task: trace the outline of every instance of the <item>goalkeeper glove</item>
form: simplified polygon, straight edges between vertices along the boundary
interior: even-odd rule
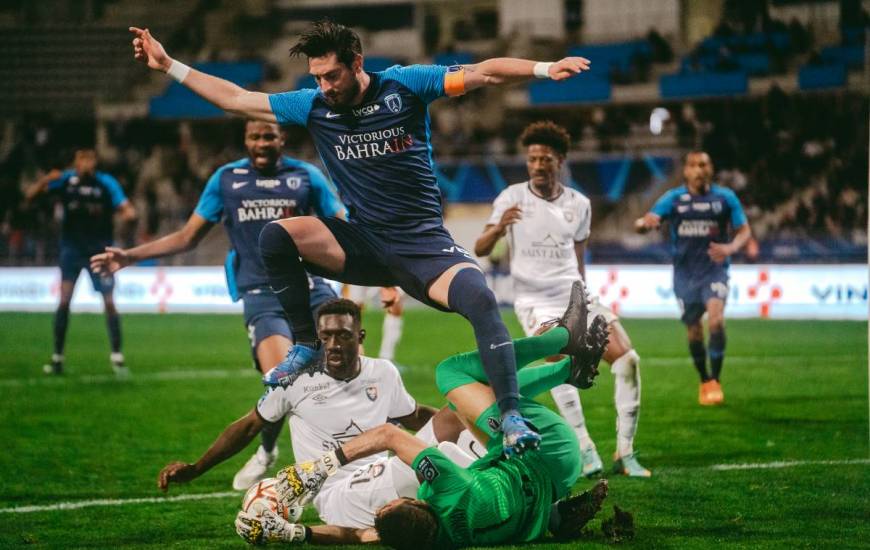
[[[297,464],[286,467],[279,471],[276,477],[278,481],[275,486],[279,502],[288,508],[292,506],[304,506],[313,500],[328,477],[336,473],[341,465],[337,451],[333,451],[321,457],[316,460]]]
[[[259,516],[241,510],[237,515],[235,521],[236,531],[242,539],[252,545],[263,545],[271,543],[305,543],[311,536],[310,528],[303,525],[288,522],[270,510],[263,510]]]

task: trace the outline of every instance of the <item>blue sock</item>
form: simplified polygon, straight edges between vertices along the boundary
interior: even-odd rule
[[[706,352],[703,341],[689,340],[689,349],[694,365],[700,376],[702,382],[707,382],[711,377],[707,374],[706,363]]]
[[[468,319],[474,331],[483,368],[502,414],[519,408],[519,396],[514,348],[511,337],[500,316],[497,302],[493,293],[487,286],[484,276],[479,270],[472,268],[461,269],[455,276],[448,291],[448,302],[450,309]]]
[[[710,332],[708,341],[709,355],[711,364],[712,378],[719,381],[723,364],[726,341],[725,331],[723,330],[714,332]]]
[[[110,344],[111,350],[112,352],[117,353],[121,351],[121,335],[120,316],[118,313],[110,314],[106,313],[106,320]]]
[[[292,238],[282,226],[276,223],[269,223],[262,230],[259,236],[259,249],[270,285],[282,306],[291,324],[295,341],[301,344],[313,344],[316,340],[316,332],[310,305],[309,279],[301,261],[299,251]]]
[[[56,312],[53,325],[54,345],[54,353],[63,356],[65,344],[65,338],[67,331],[69,315],[69,305],[59,306]]]

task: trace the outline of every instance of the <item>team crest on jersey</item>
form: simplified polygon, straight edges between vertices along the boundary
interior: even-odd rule
[[[722,209],[722,203],[718,201],[716,201],[711,203],[712,209],[713,212],[717,214],[721,213]]]
[[[402,105],[402,101],[401,96],[397,93],[387,95],[384,99],[385,105],[394,113],[400,112]]]
[[[71,176],[68,181],[70,185],[75,185],[79,183],[81,181],[80,180],[79,176]]]
[[[369,400],[375,402],[378,397],[378,391],[377,386],[372,385],[365,388],[365,393]]]
[[[565,219],[568,223],[570,223],[574,221],[574,212],[567,210],[563,210],[563,214]]]
[[[298,190],[301,185],[301,178],[297,177],[290,177],[286,179],[287,187],[292,190]]]
[[[437,478],[440,474],[440,473],[431,459],[427,456],[422,459],[417,465],[416,469],[424,481],[430,482]]]

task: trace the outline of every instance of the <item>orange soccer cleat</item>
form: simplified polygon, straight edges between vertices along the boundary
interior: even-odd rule
[[[724,401],[724,395],[718,381],[714,380],[709,380],[709,381],[701,383],[699,390],[699,404],[703,406],[712,406],[721,405]]]

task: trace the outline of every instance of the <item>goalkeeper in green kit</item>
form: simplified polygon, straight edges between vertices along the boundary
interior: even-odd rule
[[[358,530],[342,542],[363,541],[416,550],[528,542],[550,533],[563,541],[579,536],[584,525],[597,513],[607,492],[607,482],[601,479],[592,490],[575,497],[564,498],[581,474],[576,434],[560,415],[526,397],[521,398],[520,412],[543,437],[539,447],[514,456],[506,455],[499,432],[500,412],[476,351],[449,357],[436,368],[436,383],[464,423],[482,441],[487,442],[487,454],[466,468],[459,467],[444,454],[390,423],[362,434],[315,461],[291,466],[279,471],[276,487],[282,506],[303,505],[312,500],[325,480],[343,464],[388,450],[415,470],[421,483],[416,499],[402,498],[391,501],[377,511],[374,528]],[[571,302],[562,318],[543,334],[513,341],[518,365],[527,365],[517,372],[522,395],[534,396],[566,382],[588,389],[598,372],[596,367],[607,343],[607,326],[603,317],[597,316],[589,322],[587,295],[581,281],[572,288]],[[273,513],[260,517],[241,511],[235,520],[238,533],[250,543],[291,542],[338,543],[343,537],[335,538],[330,526],[306,527],[288,523]],[[570,355],[553,363],[529,363],[570,350]]]

